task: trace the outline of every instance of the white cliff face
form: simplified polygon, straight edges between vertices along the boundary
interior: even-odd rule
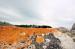
[[[74,43],[72,38],[66,34],[64,33],[59,32],[62,34],[56,35],[54,36],[59,39],[61,41],[61,45],[63,48],[64,49],[75,49],[75,43]]]

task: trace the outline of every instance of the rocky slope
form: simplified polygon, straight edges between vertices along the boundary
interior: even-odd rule
[[[13,26],[0,26],[0,49],[75,49],[75,46],[73,41],[71,37],[66,34],[61,32],[54,28],[24,28]]]

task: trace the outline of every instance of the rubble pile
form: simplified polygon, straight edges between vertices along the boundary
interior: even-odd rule
[[[33,34],[33,36],[31,36],[26,40],[28,41],[23,40],[23,39],[18,41],[17,43],[10,44],[3,42],[4,43],[0,43],[0,49],[62,49],[61,44],[61,42],[58,38],[54,37],[55,36],[51,33],[49,33],[45,35],[44,34],[42,35],[37,35]]]

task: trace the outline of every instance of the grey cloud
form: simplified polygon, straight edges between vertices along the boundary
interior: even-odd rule
[[[54,24],[56,26],[67,26],[68,24],[68,26],[75,22],[74,20],[75,18],[75,2],[74,4],[75,1],[73,0],[0,0],[0,8],[4,8],[6,11],[7,9],[10,10],[6,12],[9,12],[7,13],[0,11],[0,20],[2,20],[18,23],[19,23],[23,22],[21,23],[26,22],[27,24],[31,24],[29,23],[34,24],[44,24],[51,25],[49,24],[53,25]],[[3,16],[8,16],[5,18],[3,18]],[[22,18],[17,18],[20,16]],[[32,22],[27,22],[30,21]]]

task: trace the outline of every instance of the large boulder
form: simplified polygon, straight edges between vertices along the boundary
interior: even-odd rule
[[[75,22],[72,26],[71,31],[70,29],[71,37],[72,37],[74,42],[75,42]]]
[[[61,41],[53,35],[51,34],[49,34],[50,39],[49,37],[50,40],[49,44],[46,49],[63,49],[61,45]]]
[[[72,29],[70,30],[75,30],[75,22],[72,26]]]

